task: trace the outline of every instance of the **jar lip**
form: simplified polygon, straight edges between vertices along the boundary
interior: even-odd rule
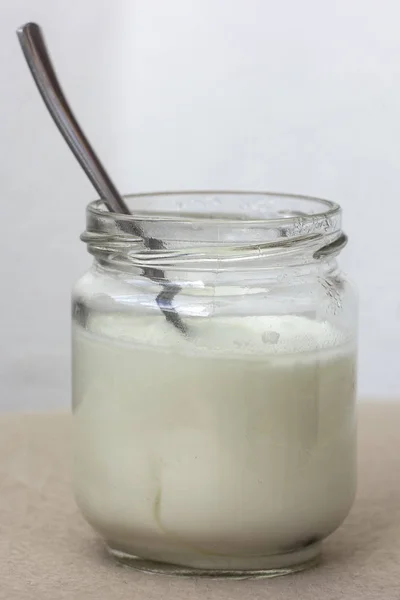
[[[317,197],[298,194],[274,192],[235,190],[189,190],[184,191],[150,192],[127,194],[123,196],[128,206],[132,208],[132,214],[128,215],[120,213],[109,212],[103,200],[99,199],[91,201],[87,206],[88,216],[120,222],[127,222],[138,221],[142,223],[152,221],[182,224],[194,222],[200,224],[214,225],[249,226],[253,225],[275,227],[282,225],[288,226],[292,222],[296,222],[300,219],[303,224],[316,219],[328,219],[340,216],[342,207],[335,202]],[[178,211],[163,211],[159,209],[145,210],[133,207],[137,204],[147,204],[149,200],[166,201],[176,198],[178,208],[180,199],[185,197],[194,200],[198,200],[205,196],[210,197],[211,207],[207,201],[203,201],[203,212],[185,212],[184,206]],[[252,201],[258,202],[258,210],[260,216],[241,215],[240,213],[224,213],[216,211],[215,199],[219,197],[226,199],[230,197],[236,199],[248,197]],[[308,203],[318,210],[310,212],[293,210],[267,217],[261,215],[266,212],[262,204],[263,197],[267,206],[274,199],[302,204]]]
[[[163,261],[205,260],[221,262],[223,254],[227,260],[251,259],[269,254],[308,253],[316,257],[335,253],[342,248],[346,240],[341,228],[341,208],[337,203],[310,196],[269,192],[219,191],[178,191],[180,192],[145,193],[123,196],[132,215],[109,212],[103,200],[92,201],[87,208],[86,230],[80,237],[87,244],[89,252],[95,255],[129,255],[129,260],[146,261],[152,260],[156,266]]]

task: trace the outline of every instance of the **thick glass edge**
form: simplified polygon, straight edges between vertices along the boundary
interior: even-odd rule
[[[108,212],[105,208],[101,208],[104,203],[101,199],[90,201],[87,207],[87,211],[91,216],[114,221],[122,221],[127,222],[136,221],[147,222],[162,221],[180,224],[195,222],[200,224],[217,225],[240,225],[244,227],[254,225],[272,227],[287,226],[299,219],[298,214],[290,217],[274,218],[239,219],[230,217],[212,218],[206,216],[192,215],[190,217],[180,216],[176,214],[166,215],[138,211],[131,215]],[[231,195],[289,199],[294,200],[303,200],[321,205],[321,211],[310,214],[302,214],[301,219],[304,224],[308,221],[323,218],[328,219],[341,214],[341,206],[335,202],[317,197],[305,195],[275,192],[236,190],[231,191],[227,190],[182,190],[180,191],[136,193],[124,195],[124,199],[128,201],[133,199],[170,197],[175,196],[192,196],[215,195],[227,196]]]

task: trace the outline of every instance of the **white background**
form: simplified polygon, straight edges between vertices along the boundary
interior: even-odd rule
[[[124,192],[190,188],[238,188],[295,192],[332,198],[344,207],[344,227],[351,240],[341,263],[358,284],[361,299],[359,397],[400,398],[400,28],[399,0],[143,0],[2,0],[0,26],[0,63],[2,78],[0,101],[1,262],[2,268],[0,386],[0,410],[39,410],[69,407],[69,352],[70,286],[90,262],[79,236],[84,227],[84,206],[95,196],[48,116],[24,63],[14,30],[29,19],[42,24],[57,68],[72,105],[90,138]]]

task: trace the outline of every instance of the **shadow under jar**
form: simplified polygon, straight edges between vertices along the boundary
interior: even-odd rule
[[[152,250],[128,231],[133,217],[109,213],[100,200],[87,207],[87,230],[82,236],[95,260],[90,270],[77,282],[73,294],[73,355],[74,483],[76,500],[85,518],[103,538],[112,555],[139,568],[156,572],[242,577],[279,575],[303,569],[317,560],[322,540],[340,525],[350,510],[355,492],[355,392],[357,301],[351,286],[337,268],[336,256],[347,240],[341,230],[341,209],[333,202],[307,197],[262,193],[201,192],[129,196],[126,200],[147,239],[163,240],[163,248]],[[175,287],[171,305],[185,324],[186,335],[173,326],[161,311],[155,299],[167,285]]]

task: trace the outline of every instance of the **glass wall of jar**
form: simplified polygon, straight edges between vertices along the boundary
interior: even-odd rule
[[[73,294],[73,347],[74,483],[77,502],[85,518],[102,537],[113,555],[140,568],[180,573],[257,574],[273,575],[301,569],[317,560],[322,540],[340,525],[352,505],[355,489],[355,420],[354,413],[357,304],[353,288],[338,268],[336,257],[345,243],[339,205],[323,200],[282,194],[201,192],[131,196],[126,199],[134,216],[110,214],[100,200],[88,205],[87,228],[82,237],[94,259],[91,269],[77,282]]]

